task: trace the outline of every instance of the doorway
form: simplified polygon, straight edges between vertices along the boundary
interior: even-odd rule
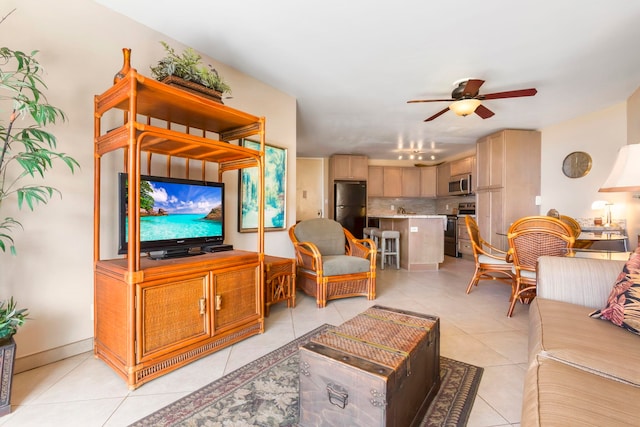
[[[324,193],[324,158],[298,158],[296,161],[296,221],[322,217],[324,216],[324,205],[323,201]]]

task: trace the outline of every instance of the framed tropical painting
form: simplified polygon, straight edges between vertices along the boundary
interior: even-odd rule
[[[286,179],[287,149],[265,143],[265,175],[264,179],[265,195],[265,202],[264,223],[265,231],[286,230]],[[258,168],[244,168],[239,171],[239,209],[238,232],[256,232],[258,225]],[[240,143],[245,147],[259,150],[261,143],[243,138]]]

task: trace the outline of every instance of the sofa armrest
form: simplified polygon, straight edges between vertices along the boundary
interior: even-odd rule
[[[596,309],[604,307],[615,282],[622,271],[625,261],[580,258],[543,256],[538,259],[537,286],[537,296],[541,298],[556,300],[584,306]]]

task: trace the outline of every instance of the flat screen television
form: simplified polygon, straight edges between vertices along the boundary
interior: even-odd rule
[[[163,258],[193,255],[205,251],[215,251],[217,247],[224,248],[224,183],[141,175],[140,204],[140,252],[148,252],[152,258]],[[128,250],[128,233],[129,219],[127,213],[128,178],[126,173],[119,173],[119,254],[125,254]],[[193,252],[192,248],[201,248],[200,252]]]

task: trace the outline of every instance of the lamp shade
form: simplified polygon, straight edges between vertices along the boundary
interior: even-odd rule
[[[481,101],[477,99],[464,99],[453,102],[448,108],[453,111],[456,115],[461,116],[466,116],[474,112],[477,107],[481,104]]]
[[[627,192],[640,191],[640,144],[629,144],[620,148],[615,162],[613,168],[605,182],[599,190],[599,192]]]

